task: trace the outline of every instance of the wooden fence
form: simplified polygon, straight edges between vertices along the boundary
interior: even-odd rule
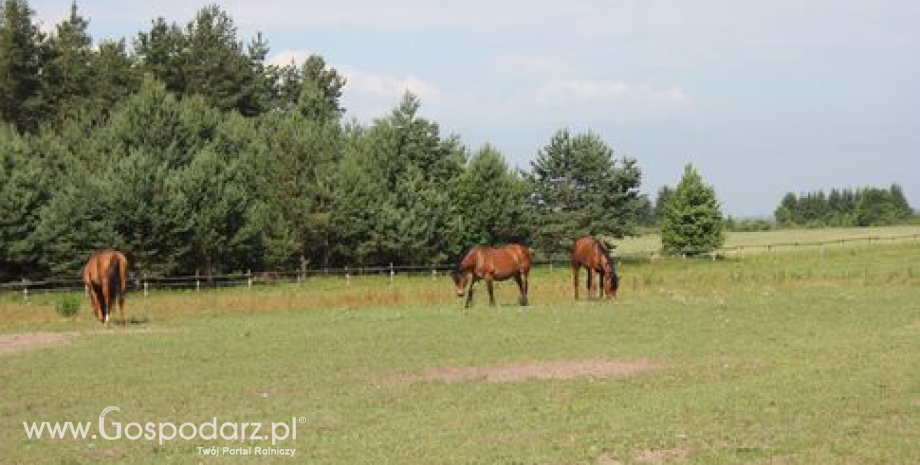
[[[142,292],[146,295],[153,290],[197,290],[230,287],[249,287],[279,284],[301,283],[310,279],[325,276],[339,276],[349,281],[355,276],[388,276],[392,281],[398,276],[430,276],[435,279],[449,273],[454,267],[450,265],[430,266],[391,266],[329,268],[291,271],[265,271],[206,276],[140,276],[133,274],[129,276],[130,286],[135,292]],[[920,233],[911,235],[859,237],[810,242],[806,241],[764,244],[735,245],[704,253],[686,252],[675,256],[684,258],[691,256],[715,260],[720,257],[743,259],[746,254],[778,253],[805,249],[817,249],[822,255],[827,248],[863,243],[869,246],[886,243],[910,241],[920,242]],[[23,299],[28,300],[30,296],[38,293],[82,291],[84,287],[80,279],[61,280],[57,279],[39,280],[29,280],[24,278],[20,281],[0,283],[0,294],[21,294]],[[619,261],[652,261],[668,257],[657,251],[648,250],[614,254]],[[567,260],[558,259],[535,262],[535,266],[568,266]]]

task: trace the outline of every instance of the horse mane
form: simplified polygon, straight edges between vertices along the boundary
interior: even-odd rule
[[[595,241],[599,248],[602,253],[608,262],[612,270],[615,274],[615,262],[608,248],[602,241],[595,239]]]

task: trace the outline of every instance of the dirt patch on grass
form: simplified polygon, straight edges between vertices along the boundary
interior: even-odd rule
[[[689,449],[678,448],[673,449],[667,449],[647,450],[641,451],[635,455],[634,459],[636,463],[651,464],[662,464],[672,462],[678,462],[687,460],[690,454]]]
[[[101,328],[97,330],[85,333],[87,335],[112,335],[116,336],[121,335],[156,334],[174,334],[181,333],[183,330],[179,328],[147,327],[128,328],[122,327],[115,327],[109,330]]]
[[[0,335],[0,355],[2,355],[38,348],[68,344],[79,335],[73,332],[63,333],[54,333],[44,332],[42,333],[30,333],[20,334]]]
[[[115,328],[107,330],[102,328],[98,330],[83,332],[42,332],[0,335],[0,356],[39,348],[66,345],[78,338],[84,336],[110,335],[115,336],[146,334],[171,334],[183,332],[181,328],[162,328],[145,327],[141,328]]]
[[[498,382],[513,382],[531,379],[570,379],[582,377],[603,378],[622,378],[657,369],[662,365],[648,360],[613,360],[589,359],[587,360],[577,360],[522,362],[498,365],[461,367],[444,367],[428,369],[421,373],[396,377],[390,380],[399,383],[432,382],[439,381],[448,382],[477,381]]]

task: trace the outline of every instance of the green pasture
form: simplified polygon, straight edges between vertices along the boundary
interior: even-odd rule
[[[513,283],[498,287],[498,308],[488,308],[483,288],[471,310],[463,310],[447,277],[403,277],[323,278],[292,285],[200,292],[159,292],[127,296],[132,325],[105,329],[91,321],[87,302],[76,321],[64,320],[53,310],[60,295],[38,296],[26,303],[17,295],[0,297],[0,331],[7,342],[12,334],[63,333],[65,342],[0,353],[0,463],[197,463],[277,461],[291,463],[763,463],[920,463],[920,244],[909,242],[758,255],[718,260],[667,260],[623,264],[620,298],[617,302],[572,301],[569,270],[542,268],[533,272],[531,307],[518,308]],[[295,458],[201,457],[198,446],[270,446],[270,441],[175,440],[27,439],[22,422],[93,422],[93,433],[101,410],[118,405],[105,422],[239,422],[286,422],[303,417],[295,439],[279,441],[277,447],[296,448]],[[576,360],[644,361],[651,369],[626,376],[523,380],[514,382],[420,380],[419,375],[440,369]]]

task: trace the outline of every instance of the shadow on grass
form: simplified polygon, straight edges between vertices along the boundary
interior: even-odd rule
[[[132,327],[139,326],[145,326],[151,323],[149,317],[142,317],[144,318],[132,317],[126,321],[114,319],[113,324],[116,326]]]

